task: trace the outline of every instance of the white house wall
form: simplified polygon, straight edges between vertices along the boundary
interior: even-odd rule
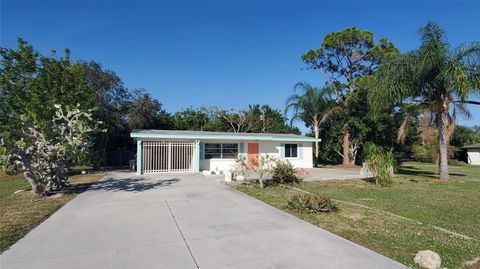
[[[480,165],[480,149],[468,149],[467,154],[468,152],[468,163],[474,165]]]
[[[250,141],[228,140],[203,140],[200,142],[207,143],[244,143],[244,148],[245,154],[248,154],[248,143],[259,143],[259,155],[266,154],[272,157],[276,158],[280,158],[280,150],[281,144],[290,144],[288,143],[297,144],[302,144],[303,151],[302,158],[286,158],[286,160],[290,161],[295,167],[300,168],[310,168],[313,166],[312,147],[312,142],[299,142],[277,141]],[[219,171],[229,171],[234,167],[235,163],[235,159],[202,159],[200,162],[200,170]],[[298,155],[300,156],[300,152]]]

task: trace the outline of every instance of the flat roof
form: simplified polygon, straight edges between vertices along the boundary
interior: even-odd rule
[[[480,149],[480,144],[471,144],[473,145],[468,145],[461,148],[468,149]]]
[[[284,141],[307,142],[321,141],[314,138],[295,134],[264,133],[244,133],[222,132],[198,131],[174,130],[165,130],[143,129],[133,129],[130,135],[133,138],[140,139],[145,138],[168,139],[209,139],[216,140],[214,139],[223,140],[247,140],[270,141]]]

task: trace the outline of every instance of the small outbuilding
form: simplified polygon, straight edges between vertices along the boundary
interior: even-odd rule
[[[198,131],[156,130],[146,130],[136,129],[131,132],[131,137],[137,142],[137,155],[136,160],[137,174],[199,172],[204,170],[211,171],[231,171],[235,165],[235,159],[240,155],[245,156],[249,166],[257,164],[260,155],[267,154],[271,157],[290,161],[297,168],[311,168],[313,164],[312,146],[316,139],[311,137],[293,134],[245,133],[212,132]]]
[[[468,160],[468,164],[476,165],[480,165],[480,144],[473,144],[471,145],[466,146],[462,147],[467,151]]]

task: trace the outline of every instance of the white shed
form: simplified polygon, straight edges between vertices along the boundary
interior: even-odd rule
[[[467,150],[468,158],[468,163],[474,165],[480,165],[480,144],[471,144],[473,145],[464,146],[463,148]]]

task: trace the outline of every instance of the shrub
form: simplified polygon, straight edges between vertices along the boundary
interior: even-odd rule
[[[462,161],[461,161],[454,159],[449,159],[448,162],[449,165],[456,166],[467,166],[468,164]]]
[[[261,154],[259,157],[257,162],[252,164],[254,165],[250,168],[259,176],[259,180],[260,188],[264,188],[264,183],[265,177],[271,173],[272,171],[274,161],[272,157],[271,157],[267,154]]]
[[[296,176],[296,170],[293,166],[289,161],[277,160],[276,159],[275,164],[275,165],[272,169],[272,178],[274,183],[292,183],[296,182],[296,183],[300,182],[300,178]]]
[[[92,134],[99,131],[98,126],[99,123],[92,120],[92,116],[93,110],[84,111],[80,110],[79,105],[73,108],[66,106],[64,110],[60,105],[54,105],[56,112],[51,124],[49,132],[45,132],[35,122],[33,118],[24,116],[21,117],[19,137],[3,133],[0,142],[3,154],[1,159],[2,165],[16,165],[20,162],[24,171],[24,176],[31,185],[34,193],[46,195],[65,186],[67,182],[69,169],[74,161],[76,157],[87,151],[91,144],[90,138]]]
[[[295,194],[288,198],[287,204],[287,208],[292,210],[311,213],[333,212],[338,211],[338,207],[336,205],[332,200],[328,198],[315,195],[305,194]]]
[[[233,170],[233,171],[235,174],[235,176],[242,176],[244,180],[245,179],[247,178],[249,170],[248,171],[247,161],[245,156],[240,154],[235,160],[235,164]]]
[[[437,143],[426,143],[428,144],[413,145],[412,148],[412,159],[416,161],[423,162],[436,163],[438,162],[439,154],[439,148]],[[457,153],[462,151],[456,147],[449,145],[448,150],[448,158],[450,159],[454,158],[457,154]]]
[[[387,186],[393,183],[392,177],[394,168],[396,161],[392,151],[388,151],[383,148],[372,143],[366,143],[364,150],[364,159],[367,167],[370,172],[374,175],[375,183],[376,185]]]

